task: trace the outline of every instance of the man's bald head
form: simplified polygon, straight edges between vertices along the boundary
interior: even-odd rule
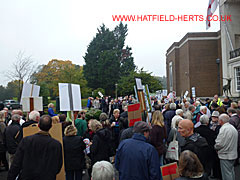
[[[181,120],[179,123],[178,128],[178,132],[182,135],[180,136],[187,137],[188,137],[192,135],[193,133],[194,125],[192,121],[187,119],[183,119],[185,120]]]

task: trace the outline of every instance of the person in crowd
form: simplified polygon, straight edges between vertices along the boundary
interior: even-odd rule
[[[23,134],[22,129],[19,123],[21,118],[20,115],[16,114],[15,114],[13,115],[12,116],[12,123],[8,126],[6,127],[5,134],[5,139],[8,155],[8,160],[9,168],[10,168],[14,158],[14,156],[16,152],[18,145],[22,139],[23,138]]]
[[[6,171],[8,170],[8,164],[6,158],[6,149],[4,139],[4,133],[6,128],[5,119],[5,112],[6,111],[2,110],[0,112],[0,167],[3,166],[4,166]]]
[[[210,154],[210,148],[205,138],[196,133],[193,132],[194,128],[193,122],[190,120],[188,120],[184,119],[179,122],[178,131],[185,139],[186,141],[185,145],[181,148],[181,151],[188,150],[190,150],[195,153],[198,157],[203,166],[205,171],[210,174],[209,170],[210,171],[208,160],[208,154]]]
[[[232,108],[229,108],[227,111],[227,112],[230,117],[229,123],[235,127],[235,128],[238,132],[238,158],[237,157],[235,165],[238,165],[239,163],[238,159],[239,160],[240,152],[240,119],[237,113],[237,110]]]
[[[231,106],[230,107],[234,109],[237,109],[238,108],[238,104],[235,102],[231,102]]]
[[[1,100],[0,102],[0,110],[1,112],[4,108],[4,104]]]
[[[88,97],[87,106],[87,107],[89,110],[92,106],[92,97]]]
[[[99,118],[101,125],[102,123],[103,128],[108,128],[110,130],[111,129],[111,125],[109,119],[108,120],[108,115],[107,114],[103,112],[103,113],[100,114]]]
[[[200,118],[202,115],[206,115],[207,113],[207,107],[205,106],[200,106],[200,110],[196,115],[196,122],[194,122],[195,127],[199,127],[201,125],[200,120]]]
[[[186,142],[184,136],[183,138],[179,132],[178,133],[178,128],[179,122],[183,119],[177,119],[175,123],[175,128],[172,128],[169,134],[167,141],[168,145],[171,141],[173,141],[174,136],[176,133],[176,140],[178,141],[178,145],[179,155],[181,152],[181,147],[182,147],[184,146]]]
[[[121,142],[123,140],[127,139],[132,138],[133,132],[133,126],[129,127],[128,128],[123,130],[120,135],[119,142]]]
[[[201,125],[193,130],[195,131],[193,132],[200,134],[200,136],[204,137],[206,140],[209,146],[209,154],[207,155],[208,159],[209,169],[211,169],[213,168],[213,164],[217,164],[214,162],[217,158],[217,155],[215,150],[214,149],[215,142],[216,136],[215,132],[209,128],[208,123],[209,125],[209,119],[207,115],[203,115],[200,117],[200,121]]]
[[[238,134],[237,130],[229,123],[230,117],[226,114],[221,114],[219,117],[219,124],[223,127],[221,127],[218,135],[216,141],[215,148],[217,151],[220,162],[222,178],[224,180],[235,180],[234,163],[237,158]]]
[[[176,110],[176,114],[172,119],[171,128],[175,128],[175,126],[177,119],[181,119],[182,121],[183,117],[183,110],[182,109],[178,109]]]
[[[113,104],[113,108],[112,106],[113,110],[118,109],[120,109],[120,107],[118,99],[115,99]]]
[[[92,165],[98,161],[100,161],[104,160],[110,162],[110,157],[113,156],[112,149],[111,133],[110,132],[107,128],[104,129],[99,121],[95,120],[91,120],[91,121],[90,125],[91,129],[95,134],[93,137],[92,143],[90,147]]]
[[[77,135],[77,129],[72,125],[68,125],[70,126],[67,126],[64,133],[65,135],[63,139],[64,155],[64,159],[66,176],[66,180],[81,180],[82,178],[82,173],[84,166],[85,160],[85,156],[84,151],[86,147],[85,143],[83,141],[82,137],[78,136]]]
[[[22,139],[17,150],[16,154],[11,167],[8,173],[7,180],[15,180],[18,175],[18,179],[42,179],[55,180],[57,175],[60,171],[62,167],[62,161],[63,163],[62,154],[62,146],[60,142],[54,139],[50,136],[49,131],[52,126],[52,118],[48,115],[43,115],[40,119],[38,126],[39,126],[40,130],[39,132],[31,136],[28,136]]]
[[[55,124],[60,123],[60,121],[59,116],[53,116],[52,119],[52,123]]]
[[[218,96],[219,95],[214,95],[214,99],[212,100],[211,105],[213,102],[217,103],[218,106],[222,106],[223,104],[221,100]]]
[[[196,109],[194,105],[189,105],[188,109],[184,115],[185,120],[186,119],[193,120],[194,113]]]
[[[176,114],[175,112],[176,110],[176,105],[175,103],[171,103],[169,107],[170,109],[171,110],[167,111],[163,114],[164,116],[164,121],[167,131],[167,135],[168,135],[171,129],[172,119]]]
[[[119,120],[120,124],[119,122],[119,141],[121,136],[121,135],[124,130],[128,129],[129,126],[128,123],[129,125],[128,118],[126,118],[120,117]]]
[[[24,123],[23,122],[22,128],[27,127],[31,125],[35,125],[33,124],[37,125],[40,119],[40,113],[39,112],[34,110],[33,112],[32,110],[29,114],[29,120]]]
[[[93,166],[92,171],[92,180],[114,180],[115,178],[115,174],[114,169],[112,164],[106,161],[98,161],[100,162],[96,162]]]
[[[119,142],[119,135],[120,131],[119,126],[120,121],[119,119],[120,113],[119,115],[120,111],[119,109],[114,109],[113,114],[113,115],[110,119],[111,129],[112,127],[112,133],[114,141],[114,148],[117,149]]]
[[[151,127],[145,122],[139,121],[134,124],[133,130],[134,134],[132,138],[122,141],[119,146],[117,151],[115,163],[115,167],[119,172],[119,180],[131,179],[135,179],[148,180],[152,179],[156,180],[160,179],[160,173],[159,158],[157,150],[150,144],[146,142],[149,137]]]
[[[190,105],[190,102],[186,101],[186,100],[185,98],[185,102],[182,107],[183,113],[186,113]]]
[[[85,133],[87,129],[87,123],[85,119],[85,113],[86,115],[85,111],[80,111],[78,114],[77,119],[75,121],[75,125],[77,129],[77,135],[79,136],[83,136],[84,132]]]
[[[73,122],[67,121],[66,120],[66,115],[65,114],[61,114],[60,116],[59,114],[59,118],[61,125],[62,123],[62,134],[64,138],[65,134],[64,136],[65,129],[66,127],[73,124],[71,123]]]
[[[101,108],[102,112],[103,112],[107,113],[108,111],[108,105],[107,98],[108,97],[104,96],[101,101]]]
[[[121,113],[120,116],[120,117],[127,118],[128,118],[128,107],[126,106],[124,106],[123,110],[125,111]]]
[[[24,122],[25,124],[25,120],[23,120],[23,114],[22,110],[13,110],[11,114],[11,116],[12,116],[16,114],[20,116],[20,118],[19,125],[20,123],[21,127]],[[8,127],[12,122],[12,120],[11,119],[8,123]]]
[[[99,97],[96,97],[93,102],[93,107],[96,109],[100,109],[100,102]]]
[[[230,108],[232,100],[227,96],[225,96],[224,99],[223,104],[226,109]]]
[[[186,150],[181,153],[179,161],[179,171],[180,177],[175,180],[208,180],[208,176],[204,173],[204,171],[203,167],[196,154],[191,151],[187,150]]]
[[[210,109],[210,105],[211,101],[209,98],[206,98],[205,101],[206,101],[205,106],[209,109]]]
[[[11,113],[9,113],[8,108],[7,109],[6,107],[2,109],[5,111],[5,123],[7,126],[8,123],[11,119]]]
[[[163,164],[163,156],[166,151],[165,147],[165,143],[163,142],[166,142],[167,136],[166,129],[164,125],[164,120],[163,116],[161,112],[157,110],[153,113],[152,122],[152,129],[150,131],[150,143],[155,147],[158,152],[160,162],[159,165],[162,166]]]
[[[218,111],[213,111],[212,115],[211,116],[212,121],[210,123],[210,127],[209,125],[210,129],[212,129],[215,133],[217,136],[219,132],[219,131],[221,127],[221,126],[218,121],[219,115],[220,115]]]
[[[54,109],[52,108],[54,108],[54,104],[53,103],[49,103],[51,104],[48,104],[48,115],[52,117],[55,116],[56,116],[58,115],[54,113]]]

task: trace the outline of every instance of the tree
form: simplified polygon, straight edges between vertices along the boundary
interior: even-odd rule
[[[154,92],[157,90],[162,89],[162,86],[160,81],[156,78],[146,71],[143,70],[143,69],[139,69],[141,70],[131,72],[130,75],[121,77],[121,78],[118,84],[118,88],[120,95],[124,96],[125,95],[130,95],[136,93],[134,92],[135,78],[141,78],[142,80],[142,84],[145,85],[147,84],[150,92]]]
[[[87,49],[87,51],[84,57],[85,63],[83,70],[85,78],[88,82],[88,86],[93,89],[103,88],[108,95],[113,95],[114,91],[115,84],[120,80],[120,76],[129,74],[135,67],[131,52],[131,48],[128,47],[124,50],[125,41],[127,34],[128,28],[127,30],[127,25],[120,24],[111,32],[104,24],[98,29],[98,33],[96,35],[90,43]]]
[[[47,65],[43,65],[39,66],[39,71],[34,74],[32,78],[32,82],[37,84],[41,86],[41,88],[40,95],[45,96],[52,97],[53,99],[59,95],[58,88],[58,83],[67,83],[80,84],[82,96],[86,97],[90,94],[91,90],[87,87],[87,82],[83,75],[83,70],[82,66],[72,64],[72,62],[68,60],[66,61],[54,59],[50,61],[49,61]]]
[[[20,100],[22,89],[23,83],[21,82],[28,82],[30,79],[36,68],[36,64],[33,61],[31,57],[32,56],[25,56],[25,53],[21,51],[17,54],[16,61],[12,64],[12,68],[6,75],[9,79],[14,80],[12,81],[17,80],[18,82],[18,86],[17,84],[18,90],[18,96],[17,94],[18,100]]]

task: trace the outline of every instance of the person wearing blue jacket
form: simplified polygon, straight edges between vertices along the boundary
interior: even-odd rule
[[[53,108],[54,108],[54,104],[52,103],[51,102],[48,106],[48,115],[52,117],[55,116],[57,116],[57,114],[55,114]]]
[[[134,134],[133,134],[132,138],[121,141],[120,145],[118,147],[116,156],[115,161],[115,166],[119,173],[119,179],[122,180],[160,180],[160,171],[159,158],[157,150],[153,146],[147,142],[151,128],[146,122],[140,121],[135,123],[133,130]]]

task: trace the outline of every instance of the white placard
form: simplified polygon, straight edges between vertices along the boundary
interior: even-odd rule
[[[43,111],[43,102],[42,97],[33,97],[33,110],[39,111]],[[23,112],[30,112],[30,97],[23,97],[22,100],[22,108]]]
[[[142,82],[140,78],[135,78],[136,82],[137,90],[143,90],[143,87]]]
[[[187,90],[184,95],[184,98],[186,98],[189,92]]]
[[[162,96],[167,96],[168,95],[168,91],[166,90],[162,90]]]
[[[71,84],[72,88],[72,95],[73,99],[72,97],[73,103],[73,110],[76,111],[81,111],[82,109],[81,100],[80,85],[75,84]]]
[[[98,92],[99,96],[102,98],[103,98],[103,94],[99,91]]]
[[[40,86],[32,84],[26,83],[24,83],[23,86],[21,98],[20,104],[22,104],[22,98],[27,97],[39,97],[40,90]]]
[[[59,93],[60,107],[60,111],[78,111],[82,110],[81,99],[80,85],[76,84],[63,83],[59,83]],[[68,91],[71,89],[71,92]],[[71,106],[72,103],[72,108]],[[69,87],[70,86],[72,87]]]
[[[196,96],[195,87],[192,87],[192,97],[195,98]]]
[[[60,111],[70,111],[70,103],[69,96],[68,87],[68,83],[59,83],[59,93],[60,107]]]

